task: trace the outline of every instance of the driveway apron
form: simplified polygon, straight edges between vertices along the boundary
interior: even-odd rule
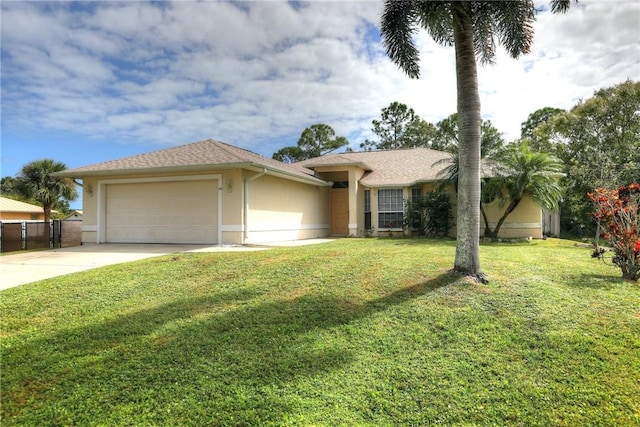
[[[265,249],[260,248],[188,245],[138,244],[92,244],[67,248],[6,254],[0,257],[0,290],[9,288],[41,280],[109,265],[139,260],[178,252],[250,250]]]
[[[88,244],[75,247],[27,252],[16,252],[0,256],[0,290],[54,277],[87,270],[109,265],[134,261],[173,253],[188,252],[218,252],[255,251],[278,247],[291,247],[330,242],[336,239],[326,238],[311,239],[262,244],[258,246],[219,245],[215,246],[199,245],[141,244]]]

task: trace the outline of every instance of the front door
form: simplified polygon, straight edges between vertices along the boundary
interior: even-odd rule
[[[349,225],[349,197],[348,188],[331,188],[331,235],[342,236],[347,236],[349,232],[348,223]]]

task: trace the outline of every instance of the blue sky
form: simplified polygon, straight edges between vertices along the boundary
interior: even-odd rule
[[[303,129],[315,123],[327,123],[355,147],[371,136],[371,120],[379,118],[380,110],[396,100],[411,106],[421,118],[434,123],[456,111],[454,50],[436,45],[425,33],[416,35],[421,57],[421,79],[411,81],[386,57],[380,41],[378,26],[382,1],[242,2],[187,1],[165,2],[124,1],[112,2],[55,2],[3,1],[1,20],[2,75],[1,124],[1,176],[14,176],[25,162],[47,157],[76,167],[210,138],[240,146],[269,157],[280,148],[295,144]],[[518,137],[521,123],[535,110],[547,106],[570,109],[579,99],[590,98],[595,90],[631,79],[640,80],[640,3],[636,0],[610,1],[582,0],[565,15],[538,14],[532,53],[515,61],[499,51],[495,65],[481,67],[479,74],[483,118],[490,119],[509,141]],[[548,2],[535,2],[540,8]]]

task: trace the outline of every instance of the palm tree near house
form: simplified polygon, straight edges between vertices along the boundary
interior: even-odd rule
[[[418,78],[420,73],[419,53],[413,38],[419,28],[424,28],[437,43],[455,47],[457,87],[457,105],[459,124],[459,178],[456,254],[454,264],[454,271],[485,281],[480,265],[479,248],[480,204],[480,130],[481,120],[476,61],[476,57],[483,63],[491,63],[495,57],[496,37],[514,59],[528,53],[533,39],[534,5],[533,0],[511,1],[452,1],[386,0],[381,23],[383,43],[389,57],[411,78]],[[565,12],[570,4],[570,0],[551,0],[552,12]]]
[[[51,219],[51,212],[54,205],[62,200],[70,201],[76,199],[78,196],[74,181],[70,178],[63,178],[54,176],[55,172],[60,172],[67,169],[66,164],[49,159],[41,159],[25,164],[21,169],[16,178],[17,184],[17,190],[25,197],[33,199],[42,205],[44,213],[44,221],[47,222]]]
[[[494,194],[500,201],[500,207],[506,206],[493,231],[490,227],[485,214],[485,237],[497,237],[501,227],[506,219],[518,206],[525,196],[529,195],[542,208],[557,212],[563,193],[560,183],[563,167],[561,161],[549,154],[532,151],[525,142],[506,147],[496,158],[494,177],[488,178],[483,191],[487,194]]]

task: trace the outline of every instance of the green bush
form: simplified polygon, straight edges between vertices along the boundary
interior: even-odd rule
[[[443,237],[447,236],[451,227],[452,217],[451,212],[452,208],[448,194],[438,191],[428,193],[414,201],[410,200],[405,200],[405,206],[403,220],[403,226],[420,235],[432,237]]]

